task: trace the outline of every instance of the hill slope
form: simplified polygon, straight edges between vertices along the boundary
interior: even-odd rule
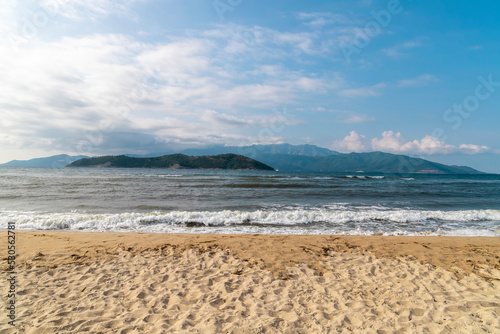
[[[13,167],[64,167],[69,164],[80,159],[84,158],[88,158],[88,156],[81,155],[77,156],[72,156],[65,154],[57,155],[48,157],[40,158],[36,158],[28,160],[13,160],[4,164],[0,164],[0,166]]]
[[[158,157],[148,158],[137,158],[125,156],[107,156],[82,159],[72,163],[67,167],[92,167],[137,168],[160,168],[183,169],[219,169],[242,170],[273,170],[275,169],[260,162],[240,155],[232,154],[227,154],[212,156],[199,156],[193,157],[182,154],[175,154]]]
[[[313,145],[306,144],[304,145],[278,144],[272,144],[268,145],[233,146],[222,146],[198,149],[187,149],[181,152],[181,153],[189,155],[223,154],[228,153],[240,154],[246,156],[253,157],[262,154],[279,154],[316,157],[324,156],[337,155],[341,153]]]
[[[255,145],[243,146],[224,146],[220,145],[207,147],[186,149],[179,151],[175,151],[152,152],[144,155],[132,154],[126,154],[127,156],[136,157],[156,157],[170,154],[179,153],[193,156],[226,154],[231,153],[246,156],[255,159],[256,154],[282,154],[304,156],[324,156],[337,155],[341,153],[335,151],[309,144],[299,145],[293,145],[285,143],[283,144]]]
[[[196,155],[230,153],[239,154],[250,157],[282,171],[336,172],[353,173],[361,170],[368,173],[410,173],[433,174],[483,174],[481,172],[469,167],[461,166],[450,166],[418,158],[413,158],[403,155],[398,155],[382,152],[354,153],[344,154],[314,145],[301,145],[278,144],[274,145],[261,145],[216,147],[201,149],[189,149],[181,152],[185,154]]]
[[[413,158],[403,155],[396,155],[388,153],[378,152],[371,152],[369,153],[354,153],[334,155],[323,157],[313,157],[289,155],[263,154],[257,154],[256,159],[283,171],[312,171],[350,173],[361,171],[368,173],[408,173],[431,174],[484,174],[472,168],[463,166],[450,166],[433,162],[418,158]]]

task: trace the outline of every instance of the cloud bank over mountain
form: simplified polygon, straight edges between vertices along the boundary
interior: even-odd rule
[[[369,139],[365,136],[359,134],[355,131],[351,131],[344,139],[334,141],[330,148],[342,152],[356,152],[379,151],[394,153],[409,154],[420,154],[427,155],[464,153],[465,154],[477,154],[491,152],[491,148],[483,145],[481,146],[473,144],[461,144],[457,146],[448,144],[428,135],[419,140],[408,141],[404,139],[400,132],[388,131],[384,131],[381,138],[375,138]]]

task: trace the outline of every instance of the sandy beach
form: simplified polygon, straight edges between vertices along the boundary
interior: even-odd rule
[[[16,232],[16,294],[16,328],[11,328],[3,311],[0,333],[295,333],[500,333],[500,238],[436,237],[333,236],[230,235],[35,232]],[[1,239],[0,249],[7,249],[7,237]],[[7,277],[7,263],[2,261],[2,275]],[[8,287],[2,283],[2,297],[7,295]],[[7,300],[3,297],[2,310],[6,308]]]

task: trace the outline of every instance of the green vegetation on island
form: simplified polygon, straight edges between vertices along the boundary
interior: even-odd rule
[[[121,168],[158,168],[181,169],[217,169],[240,170],[273,170],[275,169],[256,160],[244,156],[233,154],[224,154],[212,156],[189,156],[182,154],[174,154],[157,157],[145,158],[136,158],[123,155],[117,156],[105,156],[80,159],[68,165],[68,167],[98,167]]]

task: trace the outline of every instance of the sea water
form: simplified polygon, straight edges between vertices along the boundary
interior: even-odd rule
[[[75,168],[42,168],[0,167],[0,228],[4,229],[8,222],[15,222],[18,230],[60,230],[112,232],[198,233],[330,234],[365,235],[409,235],[500,236],[500,175],[435,175],[307,173],[298,172],[145,169]]]

